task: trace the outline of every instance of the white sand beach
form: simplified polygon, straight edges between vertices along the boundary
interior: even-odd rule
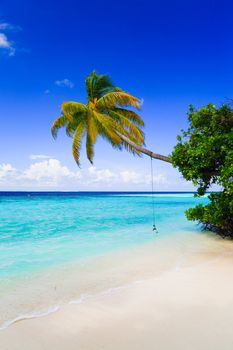
[[[114,288],[83,299],[81,302],[63,305],[60,310],[45,317],[22,320],[0,332],[0,350],[68,350],[97,350],[101,349],[116,350],[158,349],[163,350],[231,350],[233,346],[233,333],[232,329],[233,319],[233,249],[232,242],[199,235],[194,240],[203,248],[198,251],[196,245],[175,267],[172,261],[173,268],[168,265],[159,272],[155,265],[155,274],[151,265],[150,275],[142,273],[151,258],[151,247],[144,247],[144,254],[139,258],[135,257],[135,270],[139,271],[128,283],[119,288]],[[206,239],[209,246],[205,246]]]

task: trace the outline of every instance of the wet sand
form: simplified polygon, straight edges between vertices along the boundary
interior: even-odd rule
[[[215,240],[210,237],[199,236],[200,246],[206,248],[198,250],[198,245],[189,252],[187,251],[185,257],[172,267],[168,264],[169,268],[163,269],[153,275],[153,265],[149,274],[143,274],[144,264],[140,272],[126,284],[119,288],[114,288],[91,296],[72,304],[64,304],[59,311],[44,317],[23,320],[15,323],[5,330],[0,332],[0,350],[66,350],[97,350],[101,349],[112,350],[137,350],[145,349],[174,350],[233,350],[233,333],[232,329],[233,319],[233,251],[232,242]],[[139,261],[143,262],[146,258],[146,253]],[[204,245],[204,240],[208,238],[208,245]],[[169,253],[165,257],[169,259]]]

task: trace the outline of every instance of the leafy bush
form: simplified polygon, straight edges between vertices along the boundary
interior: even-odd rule
[[[199,205],[186,211],[186,215],[189,220],[197,220],[203,224],[205,228],[213,230],[221,234],[233,237],[233,109],[228,105],[223,105],[218,108],[212,104],[209,104],[197,110],[190,106],[188,113],[189,126],[187,131],[182,130],[182,135],[177,137],[178,142],[172,153],[172,161],[174,166],[178,168],[186,180],[191,180],[197,187],[197,196],[203,196],[212,184],[220,185],[221,191],[217,193],[213,192],[208,196],[210,201],[206,206]]]

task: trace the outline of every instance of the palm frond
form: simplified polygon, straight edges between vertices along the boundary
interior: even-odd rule
[[[136,155],[140,157],[142,156],[141,152],[137,150],[132,146],[126,142],[122,140],[122,145],[125,149],[126,151],[133,154],[134,155]]]
[[[137,143],[142,145],[144,142],[144,134],[142,130],[128,119],[121,114],[117,113],[114,111],[109,111],[110,116],[111,116],[129,133],[130,137],[130,139],[132,135],[137,141]]]
[[[66,126],[68,122],[68,121],[65,115],[62,115],[58,117],[54,122],[51,128],[51,132],[53,137],[55,138],[57,137],[57,133],[59,129]]]
[[[135,124],[139,126],[143,126],[145,125],[143,120],[138,114],[133,111],[127,109],[121,108],[115,108],[115,110],[114,111],[118,113],[123,115],[130,120]]]
[[[104,138],[110,142],[113,147],[115,147],[119,148],[121,141],[120,137],[116,134],[115,130],[118,128],[117,123],[113,123],[115,122],[109,118],[109,116],[99,113],[95,110],[93,110],[93,115],[95,119],[96,124],[98,129],[99,134]]]
[[[66,132],[67,136],[72,137],[73,137],[74,133],[76,129],[76,125],[75,127],[74,123],[71,123],[69,122],[66,127]]]
[[[115,91],[117,92],[110,92],[106,94],[99,99],[96,104],[96,107],[100,109],[101,110],[106,110],[118,107],[119,106],[134,107],[138,109],[140,109],[140,100],[135,97],[125,92],[119,91]]]
[[[80,123],[76,129],[73,137],[72,148],[72,153],[75,160],[78,165],[79,167],[80,165],[80,160],[79,162],[80,152],[82,138],[84,134],[85,130],[85,125],[82,121],[82,123]]]
[[[93,70],[85,80],[86,89],[88,96],[88,100],[96,98],[97,99],[98,99],[105,94],[112,91],[121,91],[120,89],[114,86],[109,77],[110,76],[104,75],[99,75],[94,71]]]
[[[87,111],[87,106],[84,104],[76,102],[70,101],[72,102],[66,102],[62,103],[61,109],[63,114],[65,115],[70,122],[74,122],[76,118],[77,119],[81,118]]]
[[[85,79],[85,84],[88,97],[88,98],[92,98],[93,94],[93,88],[94,82],[97,76],[96,72],[93,70]]]
[[[137,98],[113,85],[110,78],[106,75],[98,75],[94,70],[85,80],[87,95],[87,104],[83,104],[75,101],[65,102],[61,105],[62,115],[52,124],[51,133],[55,139],[58,131],[61,127],[64,127],[68,136],[73,138],[72,147],[73,156],[78,165],[80,166],[79,158],[82,139],[86,133],[86,151],[87,157],[92,164],[94,153],[94,147],[98,134],[107,141],[115,148],[120,149],[124,148],[128,151],[134,154],[140,155],[140,151],[136,150],[132,144],[139,146],[144,145],[144,134],[141,128],[144,124],[143,120],[138,114],[131,110],[131,107],[140,109],[140,102]]]
[[[86,120],[82,117],[83,118],[79,117],[81,118],[76,119],[72,122],[69,121],[66,127],[66,132],[67,136],[72,137],[73,137],[74,134],[76,129],[80,123],[82,123]]]
[[[111,91],[114,86],[112,83],[110,78],[106,75],[99,75],[97,79],[96,80],[94,88],[95,88],[94,94],[95,92],[95,97],[97,97],[97,98],[101,96],[105,93]]]
[[[93,163],[94,151],[94,147],[93,147],[96,141],[97,136],[98,134],[98,130],[95,121],[91,112],[89,112],[87,116],[87,126],[86,145],[86,152],[88,160],[92,163]]]

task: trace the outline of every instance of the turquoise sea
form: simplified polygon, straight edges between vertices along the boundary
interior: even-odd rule
[[[137,245],[155,239],[155,235],[152,230],[152,202],[151,195],[146,193],[0,193],[0,280],[12,278],[21,274],[27,274],[34,270],[46,269],[48,267],[88,258],[133,245]],[[187,222],[183,211],[199,202],[205,202],[207,198],[196,200],[191,193],[161,193],[155,195],[155,214],[156,224],[159,230],[159,235],[171,235],[179,231],[191,230],[195,231],[199,228],[192,222]]]
[[[86,267],[109,254],[135,249],[151,242],[158,242],[167,237],[174,237],[177,233],[189,235],[199,235],[201,230],[196,223],[187,221],[184,214],[186,209],[198,203],[209,201],[206,197],[199,199],[194,198],[192,193],[156,193],[154,197],[155,203],[155,219],[159,233],[155,234],[152,230],[152,198],[150,193],[45,193],[1,192],[0,198],[0,325],[23,314],[52,305],[52,301],[56,299],[56,304],[73,297],[77,297],[100,283],[104,284],[104,270],[110,267],[110,263],[101,266],[101,273]],[[71,289],[65,281],[70,270],[75,271],[75,278],[72,274],[72,283],[76,282]],[[115,266],[111,271],[111,276],[117,276]],[[109,285],[116,283],[117,277],[112,277]],[[69,297],[65,298],[68,289],[72,291]],[[86,270],[83,274],[84,265]]]

